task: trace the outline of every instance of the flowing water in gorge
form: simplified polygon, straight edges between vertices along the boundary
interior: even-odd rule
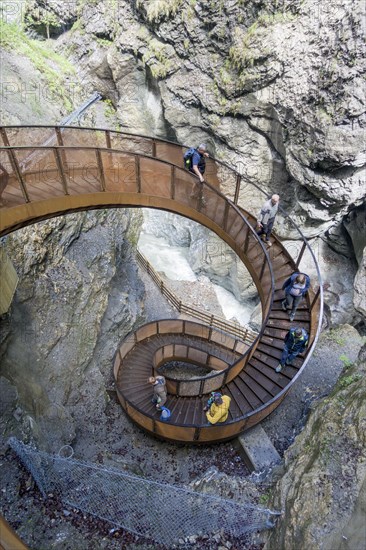
[[[141,232],[138,246],[140,250],[157,272],[163,272],[167,278],[177,281],[198,281],[197,277],[191,268],[188,261],[188,248],[181,246],[172,246],[163,238],[152,235],[146,232]],[[248,323],[253,310],[253,306],[251,307],[238,301],[232,293],[219,285],[213,283],[209,283],[214,289],[219,304],[223,312],[223,316],[227,319],[231,319],[235,318],[239,323],[244,325]]]

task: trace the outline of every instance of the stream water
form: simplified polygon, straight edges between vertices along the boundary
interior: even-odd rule
[[[138,247],[142,253],[152,265],[156,271],[164,273],[166,277],[172,280],[191,281],[197,281],[197,277],[191,268],[188,261],[188,247],[171,246],[163,237],[157,237],[146,232],[141,232]],[[218,303],[220,304],[223,314],[226,319],[231,319],[236,318],[240,324],[248,324],[253,308],[238,301],[232,293],[219,285],[212,283],[211,284],[215,291]]]

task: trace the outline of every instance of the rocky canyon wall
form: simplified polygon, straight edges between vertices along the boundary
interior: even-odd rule
[[[293,549],[302,547],[312,550],[342,550],[363,548],[366,541],[366,532],[364,520],[366,509],[365,495],[366,477],[366,409],[366,369],[366,347],[361,350],[358,363],[348,367],[339,380],[332,394],[314,406],[305,428],[285,454],[284,474],[273,489],[271,505],[282,511],[282,516],[279,520],[266,545],[264,550]]]
[[[112,211],[102,211],[74,214],[40,223],[9,235],[3,244],[19,275],[20,281],[10,313],[2,319],[0,352],[2,357],[1,395],[4,409],[2,419],[2,438],[13,432],[23,439],[31,438],[55,453],[63,444],[72,442],[81,423],[102,422],[104,408],[108,399],[106,388],[112,387],[111,368],[115,351],[122,337],[143,322],[143,308],[144,288],[138,277],[131,242],[137,243],[140,223],[138,213],[132,218],[128,211],[119,209]],[[93,401],[93,407],[83,408],[83,401]]]
[[[363,37],[364,9],[361,1],[295,1],[281,0],[275,3],[264,0],[245,2],[238,0],[210,2],[183,0],[112,1],[102,0],[90,3],[70,3],[67,15],[60,2],[32,0],[28,11],[36,21],[40,8],[49,10],[71,29],[58,38],[58,48],[78,66],[84,85],[99,89],[116,107],[120,128],[174,139],[192,146],[204,140],[214,156],[225,161],[266,192],[279,192],[283,205],[307,236],[316,250],[324,273],[328,321],[334,324],[345,322],[356,324],[362,320],[365,308],[362,286],[365,275],[364,259],[357,264],[350,234],[357,231],[356,216],[364,224],[364,210],[359,210],[365,199],[365,162],[363,136],[365,121],[365,101],[362,82],[365,70]],[[263,195],[246,185],[240,194],[239,203],[255,211],[263,201]],[[296,247],[296,235],[286,218],[280,217],[276,229],[292,248]],[[358,237],[357,256],[363,255],[365,237]]]

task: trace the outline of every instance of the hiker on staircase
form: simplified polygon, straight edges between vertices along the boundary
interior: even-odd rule
[[[206,418],[210,424],[214,424],[224,422],[227,420],[229,412],[229,408],[231,400],[230,396],[223,395],[219,392],[212,392],[207,404],[207,406],[203,409],[206,413]]]
[[[153,387],[153,393],[152,402],[156,404],[156,407],[159,411],[164,406],[167,400],[167,393],[165,377],[163,376],[150,376],[148,381]]]
[[[196,148],[190,148],[184,155],[184,165],[186,169],[187,169],[198,177],[201,184],[204,182],[204,175],[206,167],[206,163],[205,158],[209,157],[205,144],[201,144]],[[203,207],[205,205],[205,201],[202,195],[202,185],[195,183],[191,193],[190,198],[196,199],[198,198]]]
[[[260,211],[257,218],[257,234],[262,235],[262,239],[269,247],[273,245],[270,241],[270,237],[271,233],[278,210],[278,206],[280,198],[278,194],[274,194],[269,200],[265,202]]]

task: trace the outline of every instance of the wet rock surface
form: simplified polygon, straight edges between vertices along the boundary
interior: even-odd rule
[[[320,401],[313,409],[304,430],[285,454],[285,473],[274,489],[273,505],[283,510],[283,516],[265,546],[266,550],[282,548],[294,548],[303,543],[308,549],[324,548],[338,550],[345,548],[363,548],[366,542],[365,524],[361,519],[365,510],[364,491],[366,475],[365,403],[366,405],[365,362],[365,348],[362,348],[359,362],[346,368],[330,396]]]

